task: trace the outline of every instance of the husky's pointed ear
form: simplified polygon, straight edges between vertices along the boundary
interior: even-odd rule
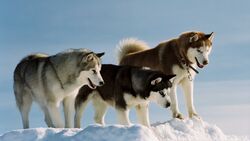
[[[162,80],[162,78],[160,77],[157,78],[151,81],[151,85],[155,85],[161,82]]]
[[[101,57],[106,53],[104,52],[100,53],[96,53],[96,56],[100,58]]]
[[[165,79],[166,78],[168,80],[169,80],[176,76],[175,74],[170,74],[172,75],[166,75]]]
[[[192,43],[190,42],[194,42],[198,41],[199,37],[198,34],[196,34],[194,35],[189,38],[189,42]]]
[[[209,34],[206,34],[205,37],[212,42],[214,37],[214,32],[213,32]]]
[[[89,62],[93,60],[94,58],[93,54],[91,53],[86,56],[86,61]]]

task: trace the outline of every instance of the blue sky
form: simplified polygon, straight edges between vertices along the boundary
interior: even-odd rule
[[[136,37],[149,43],[152,47],[164,40],[178,36],[182,32],[192,30],[202,31],[208,33],[215,32],[213,48],[210,58],[210,64],[197,75],[196,80],[197,86],[203,86],[195,89],[200,93],[210,90],[209,84],[218,83],[210,93],[219,91],[223,102],[216,100],[222,105],[228,105],[226,101],[227,94],[234,90],[240,97],[235,97],[229,104],[234,105],[250,105],[250,93],[248,88],[250,85],[250,75],[249,71],[250,67],[250,22],[249,9],[250,1],[245,0],[237,1],[220,0],[200,1],[196,0],[182,1],[169,1],[161,0],[157,1],[143,0],[133,0],[121,1],[113,0],[99,1],[95,0],[83,1],[77,0],[73,1],[59,0],[52,1],[48,0],[39,1],[37,0],[2,0],[0,3],[0,69],[0,93],[2,97],[0,100],[0,133],[21,127],[20,115],[16,109],[12,87],[13,81],[13,70],[20,59],[30,53],[41,52],[53,54],[68,48],[88,48],[98,52],[105,51],[106,53],[103,59],[103,63],[116,63],[115,48],[116,44],[122,39],[128,37]],[[44,126],[42,114],[37,107],[32,109],[31,117],[31,127]],[[209,94],[205,96],[212,101],[206,101],[207,104],[215,105],[214,100],[215,94],[210,96]],[[205,107],[202,99],[199,103],[198,98],[204,99],[204,95],[196,97],[198,102],[196,107]],[[249,121],[244,132],[236,132],[240,134],[250,133],[249,128],[250,126]],[[91,123],[92,116],[87,116],[87,123]],[[215,123],[220,121],[210,116],[211,121]],[[226,84],[222,82],[231,82],[228,88]],[[155,116],[154,121],[162,118]],[[242,83],[243,81],[245,85],[237,85]],[[233,88],[234,84],[239,88]],[[248,109],[245,113],[250,113]],[[166,116],[167,120],[171,117]]]

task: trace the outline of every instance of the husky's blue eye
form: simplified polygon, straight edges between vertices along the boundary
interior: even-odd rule
[[[168,88],[171,88],[172,86],[172,84],[169,80],[167,83]]]
[[[162,90],[160,91],[159,92],[162,97],[163,97],[167,96],[166,95]]]
[[[198,49],[196,50],[200,53],[202,53],[202,51]]]

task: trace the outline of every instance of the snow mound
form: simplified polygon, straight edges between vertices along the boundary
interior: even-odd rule
[[[0,136],[0,141],[48,141],[249,141],[248,137],[242,137],[230,135],[226,135],[215,125],[211,125],[198,119],[180,120],[174,119],[164,123],[157,123],[153,124],[151,129],[140,125],[125,126],[119,125],[111,125],[107,126],[95,125],[91,125],[83,129],[74,129],[76,128],[68,129],[40,128],[28,129],[23,130],[23,129],[8,132]]]

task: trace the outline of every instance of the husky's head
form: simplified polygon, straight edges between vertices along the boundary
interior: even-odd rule
[[[104,83],[104,81],[100,73],[101,67],[101,61],[100,57],[104,55],[104,53],[97,53],[89,52],[91,53],[84,54],[82,57],[81,61],[79,65],[81,69],[82,70],[80,75],[82,75],[81,79],[83,79],[84,85],[88,85],[91,89],[95,89],[98,86],[102,86]]]
[[[212,42],[214,37],[214,33],[213,32],[209,34],[205,34],[201,32],[189,32],[191,33],[187,34],[186,43],[187,43],[186,47],[186,52],[188,60],[195,64],[200,68],[202,68],[209,63],[209,55],[211,51],[212,47]]]
[[[168,89],[172,87],[172,81],[171,83],[170,79],[177,75],[165,75],[161,74],[163,75],[155,75],[152,79],[151,77],[150,84],[150,93],[149,98],[150,100],[155,102],[159,105],[166,108],[170,106],[171,102],[170,97],[170,89]]]

